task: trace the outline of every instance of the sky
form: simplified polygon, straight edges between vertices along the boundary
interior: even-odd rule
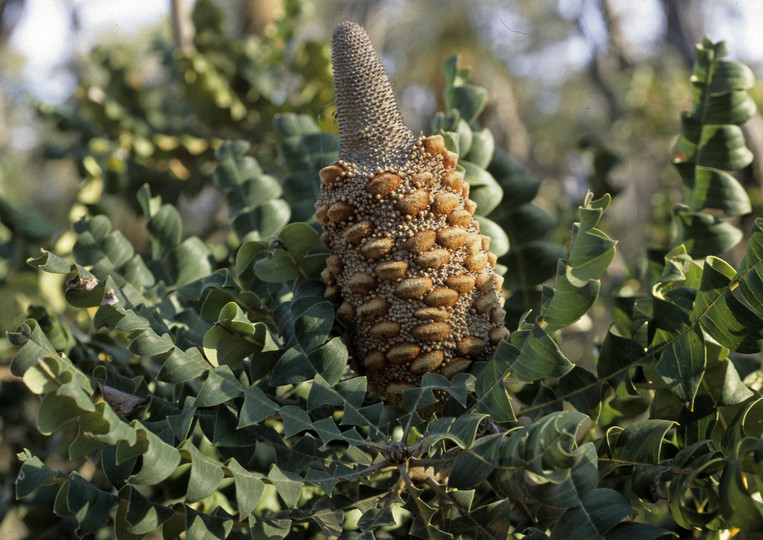
[[[23,75],[28,88],[35,97],[44,101],[57,102],[67,98],[74,84],[70,74],[56,68],[66,62],[74,50],[87,51],[98,39],[103,40],[112,35],[128,35],[144,27],[155,24],[168,14],[170,1],[164,0],[26,0],[24,11],[11,36],[10,46],[26,58]],[[70,29],[69,6],[77,6],[83,32],[77,38],[86,42],[76,42]]]
[[[112,36],[127,35],[159,21],[168,15],[170,0],[26,0],[24,11],[11,37],[10,46],[25,57],[24,85],[35,98],[48,102],[61,102],[69,96],[75,83],[70,72],[56,67],[63,65],[74,51],[86,52],[98,40],[102,41]],[[714,41],[725,40],[729,43],[733,57],[763,69],[763,0],[717,0],[703,16],[708,23],[710,36]],[[613,0],[612,4],[617,12],[623,15],[623,32],[636,51],[644,47],[660,33],[661,15],[657,0]],[[560,69],[547,69],[547,74],[564,73],[564,68],[575,69],[586,62],[592,46],[579,37],[560,45],[563,50],[549,56],[556,58]],[[561,13],[574,17],[581,10],[593,7],[589,0],[560,0],[556,3]],[[70,30],[68,5],[77,7],[82,30],[77,37]],[[596,47],[596,35],[603,35],[596,17],[583,17],[583,23],[590,28],[589,37]],[[537,73],[537,59],[528,56],[524,59],[528,70]],[[500,31],[506,25],[511,26],[510,10],[506,8]],[[515,67],[521,76],[522,59],[514,57]],[[502,32],[503,40],[508,35]]]

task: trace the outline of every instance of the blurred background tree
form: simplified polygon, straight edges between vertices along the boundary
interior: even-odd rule
[[[209,183],[215,149],[226,139],[247,139],[267,173],[284,176],[273,121],[280,111],[308,114],[323,129],[334,130],[329,41],[334,26],[346,19],[365,25],[388,70],[408,124],[416,131],[430,132],[433,113],[443,108],[441,61],[457,52],[474,70],[474,83],[487,88],[490,99],[484,122],[497,136],[496,144],[544,182],[536,203],[558,218],[558,238],[564,237],[586,190],[615,195],[608,217],[610,234],[621,241],[616,263],[610,270],[613,286],[639,288],[645,246],[668,247],[672,206],[682,200],[680,182],[670,163],[670,150],[680,126],[677,112],[688,108],[692,97],[686,84],[697,43],[706,32],[714,40],[736,37],[717,33],[719,23],[741,35],[756,26],[749,14],[762,15],[759,8],[709,0],[654,0],[649,2],[548,0],[516,3],[488,0],[471,3],[441,0],[358,2],[347,0],[170,0],[164,21],[130,35],[95,37],[90,48],[80,11],[97,0],[64,3],[73,51],[57,68],[56,81],[70,81],[66,96],[52,102],[33,96],[23,79],[24,59],[9,40],[32,0],[4,0],[0,4],[0,277],[0,336],[16,327],[36,302],[64,310],[58,283],[45,282],[23,262],[45,244],[65,253],[72,237],[63,231],[81,216],[108,212],[115,225],[138,247],[147,243],[135,204],[135,192],[144,184],[180,209],[188,233],[217,240],[216,260],[227,261],[233,243],[219,192]],[[2,419],[0,517],[18,524],[19,514],[10,511],[17,465],[14,454],[27,446],[41,447],[33,423],[33,402],[6,370],[11,354],[7,339],[0,337],[2,368],[0,415]],[[758,159],[741,174],[757,215],[761,215],[763,132],[760,114],[745,126],[748,144]],[[733,44],[732,52],[759,74],[763,71],[761,52]],[[599,330],[594,323],[580,328],[583,336]],[[763,95],[760,84],[752,93],[759,103]]]

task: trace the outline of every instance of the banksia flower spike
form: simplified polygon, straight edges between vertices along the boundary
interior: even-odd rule
[[[340,135],[340,160],[320,170],[321,195],[316,204],[316,217],[324,229],[322,240],[330,252],[323,278],[327,282],[326,296],[339,304],[337,313],[349,329],[349,343],[355,359],[354,369],[368,377],[370,386],[386,400],[399,403],[402,390],[419,385],[423,374],[434,371],[449,378],[469,368],[474,361],[489,359],[499,341],[509,336],[503,322],[501,290],[502,278],[494,273],[496,258],[489,250],[489,238],[479,234],[479,224],[472,218],[477,205],[468,198],[470,188],[457,168],[457,154],[446,150],[442,136],[416,137],[404,124],[386,74],[362,26],[346,21],[337,28],[333,37],[333,60]]]

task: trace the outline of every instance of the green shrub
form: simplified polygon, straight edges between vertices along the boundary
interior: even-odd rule
[[[15,494],[29,510],[39,505],[76,520],[78,533],[134,538],[159,530],[167,539],[185,533],[187,538],[372,537],[469,538],[659,538],[688,532],[739,529],[752,537],[763,532],[761,400],[757,378],[763,334],[763,220],[756,220],[738,269],[717,257],[741,241],[744,233],[717,216],[749,213],[749,199],[730,173],[752,160],[738,126],[754,113],[749,68],[723,59],[725,46],[704,41],[692,77],[694,108],[684,115],[673,161],[685,186],[686,208],[675,209],[677,232],[672,248],[654,257],[644,282],[648,295],[600,297],[602,281],[617,245],[600,227],[611,197],[585,197],[566,249],[549,239],[554,218],[532,204],[540,184],[494,145],[492,134],[477,121],[487,99],[453,58],[445,62],[447,110],[435,119],[434,128],[458,154],[479,205],[481,231],[491,237],[505,280],[511,339],[501,343],[493,359],[451,379],[428,373],[420,387],[403,392],[404,411],[383,405],[348,368],[349,354],[319,280],[326,256],[312,212],[321,167],[337,159],[338,143],[308,116],[282,113],[274,121],[285,172],[279,179],[265,171],[244,141],[227,142],[216,148],[213,183],[225,194],[233,235],[222,245],[184,234],[180,213],[143,185],[136,195],[151,247],[139,252],[103,213],[75,222],[71,258],[45,250],[27,262],[40,271],[59,276],[68,311],[36,306],[9,340],[18,348],[10,368],[40,400],[37,427],[69,460],[64,472],[37,457],[43,449],[24,450]],[[564,355],[565,335],[599,302],[614,306],[606,334],[592,345],[596,355],[585,368]],[[449,395],[441,415],[425,419],[416,412],[435,402],[435,391]]]

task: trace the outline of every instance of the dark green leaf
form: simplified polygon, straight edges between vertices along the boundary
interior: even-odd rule
[[[278,411],[278,406],[266,396],[262,389],[256,386],[246,389],[244,403],[241,411],[238,428],[242,428],[259,423],[266,418],[274,414]]]
[[[141,425],[136,420],[131,425],[138,430],[138,448],[143,450],[139,453],[143,456],[141,469],[131,477],[131,482],[140,485],[154,485],[160,482],[173,473],[180,462],[181,458],[179,451],[175,448],[162,441],[159,437]],[[120,446],[124,443],[120,441]]]
[[[297,474],[287,471],[282,471],[278,466],[274,464],[271,469],[267,477],[273,485],[281,498],[288,508],[293,508],[297,503],[301,493],[303,482],[302,478]]]
[[[26,260],[27,264],[33,267],[38,268],[46,272],[58,274],[67,274],[73,270],[74,265],[62,259],[53,253],[43,249],[39,249],[41,254],[38,258],[30,258]]]
[[[720,503],[724,518],[731,525],[742,529],[750,533],[763,533],[763,504],[753,498],[752,493],[745,478],[740,459],[728,459],[720,479],[719,489]]]
[[[236,500],[239,518],[242,520],[252,513],[258,504],[264,489],[264,483],[261,479],[261,475],[251,473],[242,467],[235,459],[231,459],[226,463],[226,467],[233,476],[236,492]]]
[[[23,461],[16,481],[16,497],[20,499],[25,497],[44,485],[50,484],[64,477],[61,473],[54,471],[45,466],[39,458],[31,455],[29,451],[25,449],[23,453],[18,454],[19,459]]]
[[[532,382],[547,376],[560,377],[567,373],[573,366],[559,348],[557,344],[540,325],[535,324],[530,331],[521,347],[521,353],[511,365],[510,381]]]
[[[182,224],[180,215],[175,207],[167,204],[162,206],[154,215],[150,216],[147,227],[149,233],[157,255],[164,254],[179,244],[182,237]]]
[[[550,332],[573,324],[589,311],[597,299],[600,287],[598,280],[591,280],[581,283],[577,280],[573,284],[568,278],[575,270],[568,267],[565,274],[564,264],[560,261],[560,266],[553,289],[549,288],[543,294],[551,294],[550,298],[544,300],[541,318],[547,326],[546,330]]]
[[[663,441],[667,433],[674,425],[674,421],[651,419],[635,422],[624,429],[618,437],[614,451],[614,457],[621,460],[645,464],[658,464],[661,458]]]
[[[763,346],[763,320],[739,300],[731,288],[734,271],[726,262],[714,257],[709,257],[706,262],[702,276],[702,281],[693,312],[703,329],[724,347],[742,353],[759,352]]]
[[[467,160],[484,169],[488,167],[493,157],[495,147],[495,143],[493,135],[489,129],[486,128],[472,133],[472,142],[469,150],[463,157]]]
[[[191,461],[191,470],[185,499],[188,502],[196,502],[201,500],[212,494],[219,485],[224,476],[224,472],[220,463],[209,458],[201,453],[190,441],[186,441],[180,448],[181,454]]]
[[[687,250],[693,258],[703,258],[709,255],[714,255],[728,251],[741,241],[743,235],[741,231],[729,223],[720,220],[712,215],[678,210],[675,214],[679,230],[678,238],[685,245]]]
[[[475,444],[459,453],[453,462],[447,484],[452,488],[461,489],[467,489],[478,486],[493,472],[502,440],[504,434],[493,434],[478,439]]]
[[[753,158],[751,151],[746,147],[744,135],[741,129],[735,125],[703,125],[698,151],[698,165],[706,167],[724,170],[736,170],[741,169],[749,165]]]
[[[502,189],[489,172],[467,161],[463,160],[458,163],[465,169],[465,180],[470,186],[469,198],[473,200],[477,203],[477,212],[481,215],[487,215],[500,204],[503,193]]]
[[[679,172],[691,188],[687,190],[686,203],[690,210],[695,211],[711,208],[723,210],[729,215],[742,215],[751,212],[750,200],[741,184],[732,176],[722,170],[694,165],[689,162],[674,162]]]
[[[248,142],[240,141],[229,141],[220,146],[215,153],[216,157],[220,162],[217,166],[213,176],[215,185],[219,187],[231,187],[243,184],[247,180],[263,173],[255,158],[243,155],[251,148]]]
[[[448,108],[457,109],[464,120],[469,123],[473,122],[482,111],[487,103],[487,93],[484,88],[474,86],[466,84],[458,86],[450,86],[445,91],[445,97]]]
[[[83,536],[100,530],[109,520],[109,515],[112,507],[118,502],[119,498],[115,495],[98,489],[75,472],[70,476],[70,485],[67,491],[67,506],[74,514],[79,523],[79,531]]]
[[[207,378],[200,390],[194,404],[197,407],[211,407],[235,398],[244,393],[245,389],[235,376],[228,366],[220,366],[208,372]]]
[[[173,275],[175,284],[180,286],[202,278],[212,273],[213,269],[210,261],[211,255],[210,248],[197,237],[190,237],[185,240],[173,248],[169,253],[169,259],[171,267],[174,271]]]
[[[476,404],[477,412],[490,414],[493,419],[498,422],[515,421],[515,417],[508,392],[506,388],[506,381],[512,366],[520,355],[520,350],[503,340],[499,344],[493,357],[479,374],[475,382],[475,389],[478,400]]]
[[[152,531],[167,521],[174,513],[173,509],[169,507],[153,503],[136,489],[130,486],[125,486],[119,491],[120,497],[128,499],[128,508],[126,516],[126,520],[131,526],[129,530],[132,534],[144,535]]]
[[[285,406],[280,408],[280,414],[283,420],[284,426],[284,434],[286,437],[290,437],[304,431],[312,429],[312,421],[308,413],[300,408],[293,406]]]
[[[221,540],[226,538],[230,532],[233,526],[233,521],[224,517],[216,516],[212,516],[204,513],[198,512],[189,506],[184,505],[186,521],[186,526],[187,538],[196,538],[206,540]]]
[[[700,328],[696,325],[686,329],[675,338],[671,339],[660,355],[660,359],[656,367],[657,371],[668,386],[671,392],[690,410],[694,408],[694,400],[704,373],[706,362],[704,337]]]
[[[157,376],[159,380],[172,383],[179,383],[194,379],[202,375],[212,368],[212,367],[204,358],[198,349],[192,348],[185,352],[175,347],[172,352],[167,358],[161,368]]]

